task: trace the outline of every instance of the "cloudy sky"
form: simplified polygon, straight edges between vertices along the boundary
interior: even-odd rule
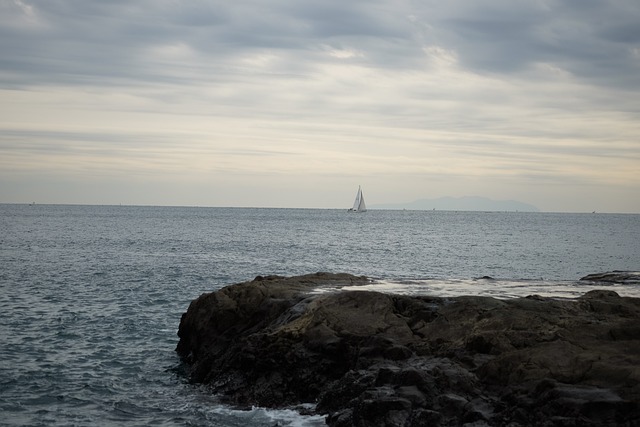
[[[448,196],[479,196],[528,202],[545,211],[640,212],[640,2],[636,0],[322,0],[251,0],[245,1],[189,0],[0,0],[0,202],[349,208],[360,184],[369,205]]]

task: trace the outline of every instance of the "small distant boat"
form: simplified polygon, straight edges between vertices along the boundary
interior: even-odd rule
[[[354,206],[347,211],[354,212],[365,212],[367,211],[365,202],[363,196],[362,191],[360,185],[354,202]]]

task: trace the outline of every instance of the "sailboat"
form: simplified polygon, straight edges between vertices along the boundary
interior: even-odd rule
[[[362,192],[360,185],[357,193],[354,203],[353,207],[348,210],[351,212],[366,212],[366,207]]]

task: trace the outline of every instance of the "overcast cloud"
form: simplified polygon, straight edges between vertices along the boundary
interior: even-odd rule
[[[0,202],[79,203],[232,206],[349,207],[358,185],[363,185],[368,204],[405,202],[421,198],[470,195],[523,201],[548,211],[583,211],[640,212],[640,2],[633,0],[342,1],[307,1],[53,0],[0,0]]]

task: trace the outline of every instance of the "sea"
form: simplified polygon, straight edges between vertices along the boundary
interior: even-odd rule
[[[327,209],[300,209],[0,204],[0,426],[322,426],[325,419],[316,415],[302,415],[294,409],[236,408],[225,406],[205,386],[189,383],[175,351],[179,321],[191,301],[202,294],[261,275],[295,275],[327,271],[365,275],[373,280],[365,287],[386,292],[448,296],[481,295],[509,298],[534,294],[558,298],[575,298],[594,288],[612,289],[622,295],[640,297],[640,285],[592,283],[578,280],[587,274],[616,270],[640,270],[640,214],[417,211],[369,210],[366,214]]]

